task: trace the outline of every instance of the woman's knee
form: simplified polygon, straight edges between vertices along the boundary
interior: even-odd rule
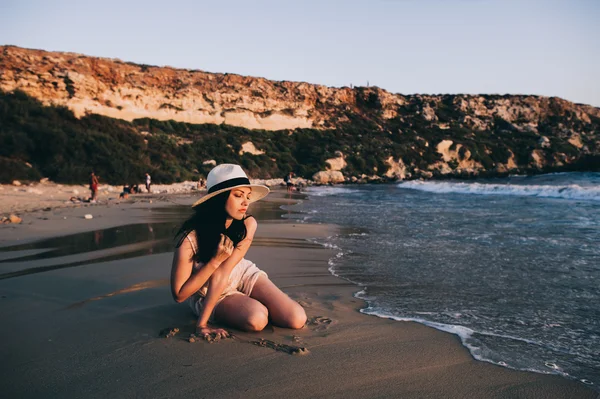
[[[307,317],[306,313],[303,308],[299,305],[298,304],[298,309],[294,314],[294,316],[290,324],[290,328],[296,329],[300,329],[303,328],[307,321]]]
[[[285,314],[282,321],[281,321],[284,326],[285,327],[293,329],[301,329],[305,324],[307,320],[306,314],[304,310],[298,303],[294,302],[292,306],[288,310]]]
[[[268,323],[268,313],[265,307],[264,311],[260,310],[254,311],[247,316],[245,323],[244,330],[248,331],[252,331],[256,332],[261,331],[265,328]]]

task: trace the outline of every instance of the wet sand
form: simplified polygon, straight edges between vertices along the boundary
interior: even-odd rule
[[[231,330],[235,337],[214,343],[187,341],[196,321],[186,305],[172,302],[168,282],[172,253],[170,236],[186,210],[172,205],[191,203],[193,196],[181,196],[149,202],[126,203],[26,213],[22,225],[0,225],[0,341],[0,392],[6,398],[113,397],[196,397],[227,398],[276,397],[299,398],[311,397],[498,398],[598,398],[597,393],[579,383],[557,376],[515,371],[474,360],[456,337],[415,323],[391,321],[358,313],[364,303],[351,295],[360,288],[334,276],[327,271],[327,260],[336,253],[305,240],[337,233],[337,226],[304,224],[280,219],[279,205],[290,202],[284,193],[276,193],[250,210],[259,220],[258,234],[247,257],[268,273],[272,280],[306,309],[309,319],[306,327],[296,331],[269,326],[261,333],[247,333]],[[179,331],[169,339],[161,336],[176,327]],[[95,214],[92,220],[83,219],[85,213]]]

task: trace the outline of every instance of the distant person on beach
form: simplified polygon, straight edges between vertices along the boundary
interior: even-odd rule
[[[130,193],[131,195],[132,186],[131,186],[127,184],[123,186],[123,191],[120,193],[119,198],[127,199],[129,196]]]
[[[93,171],[92,171],[90,175],[89,183],[89,187],[91,191],[91,196],[90,201],[94,201],[94,203],[97,199],[97,194],[99,182],[98,178]]]
[[[289,174],[284,177],[284,182],[285,182],[287,187],[287,191],[289,192],[293,191],[294,187],[294,185],[292,181],[293,176],[293,172],[289,172]]]
[[[151,189],[151,177],[148,172],[147,174],[146,172],[145,177],[145,182],[146,188],[148,193],[150,193]]]
[[[186,301],[198,317],[196,328],[196,333],[209,340],[230,336],[226,330],[208,325],[216,322],[245,331],[261,331],[270,321],[277,326],[296,329],[302,328],[307,320],[304,309],[272,283],[265,272],[261,270],[252,262],[244,258],[252,243],[257,227],[257,220],[246,212],[250,204],[265,197],[270,192],[266,186],[251,183],[240,165],[221,164],[211,170],[207,178],[208,193],[193,204],[193,216],[184,222],[177,235],[178,241],[172,264],[171,279],[171,290],[173,298],[179,303]]]
[[[197,188],[199,190],[203,188],[205,183],[204,184],[204,180],[201,176],[198,181]]]

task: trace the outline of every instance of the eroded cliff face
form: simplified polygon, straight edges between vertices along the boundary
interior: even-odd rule
[[[389,178],[427,177],[450,174],[475,174],[492,171],[503,173],[516,169],[535,170],[572,164],[583,156],[600,154],[599,124],[600,108],[576,104],[555,97],[467,95],[404,95],[390,93],[377,87],[334,88],[300,82],[272,81],[262,78],[133,64],[117,60],[7,46],[0,46],[0,90],[6,92],[21,91],[45,104],[66,106],[78,117],[88,114],[97,114],[130,121],[141,118],[197,123],[225,124],[252,129],[292,131],[297,128],[328,129],[342,129],[346,126],[366,126],[393,141],[380,157],[387,170],[374,167],[364,173]],[[360,143],[356,146],[344,145],[344,153],[333,154],[324,164],[326,169],[344,173],[347,164],[346,158],[361,157]],[[252,144],[248,143],[239,153],[264,154]],[[527,137],[527,155],[523,156],[522,142],[517,137]],[[426,166],[414,157],[431,157]],[[398,142],[404,146],[400,153],[394,152]],[[360,134],[355,137],[358,144],[362,140]],[[384,146],[387,139],[377,138]]]
[[[175,120],[180,122],[226,124],[253,129],[276,130],[302,128],[320,128],[331,127],[336,122],[332,110],[339,107],[355,106],[357,93],[349,88],[337,89],[300,82],[276,82],[265,79],[235,75],[140,65],[109,59],[90,57],[72,53],[62,53],[3,46],[0,50],[0,89],[6,92],[20,90],[47,104],[64,105],[73,111],[77,116],[92,113],[128,120],[146,117],[161,120]],[[386,93],[381,97],[389,97],[390,102],[394,103],[401,100]]]

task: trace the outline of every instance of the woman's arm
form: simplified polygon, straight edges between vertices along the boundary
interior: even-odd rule
[[[175,252],[172,265],[171,278],[171,290],[173,298],[176,302],[181,303],[200,289],[226,259],[230,256],[233,251],[233,244],[228,237],[222,235],[221,240],[217,249],[215,256],[197,272],[193,274],[193,264],[192,257],[194,253],[190,242],[186,238]]]
[[[205,299],[203,301],[203,306],[197,324],[197,328],[202,328],[207,326],[211,314],[220,296],[223,292],[228,282],[230,274],[233,269],[246,254],[252,243],[257,227],[257,222],[252,216],[244,220],[246,231],[246,235],[245,239],[238,243],[233,252],[210,277],[210,281]]]

